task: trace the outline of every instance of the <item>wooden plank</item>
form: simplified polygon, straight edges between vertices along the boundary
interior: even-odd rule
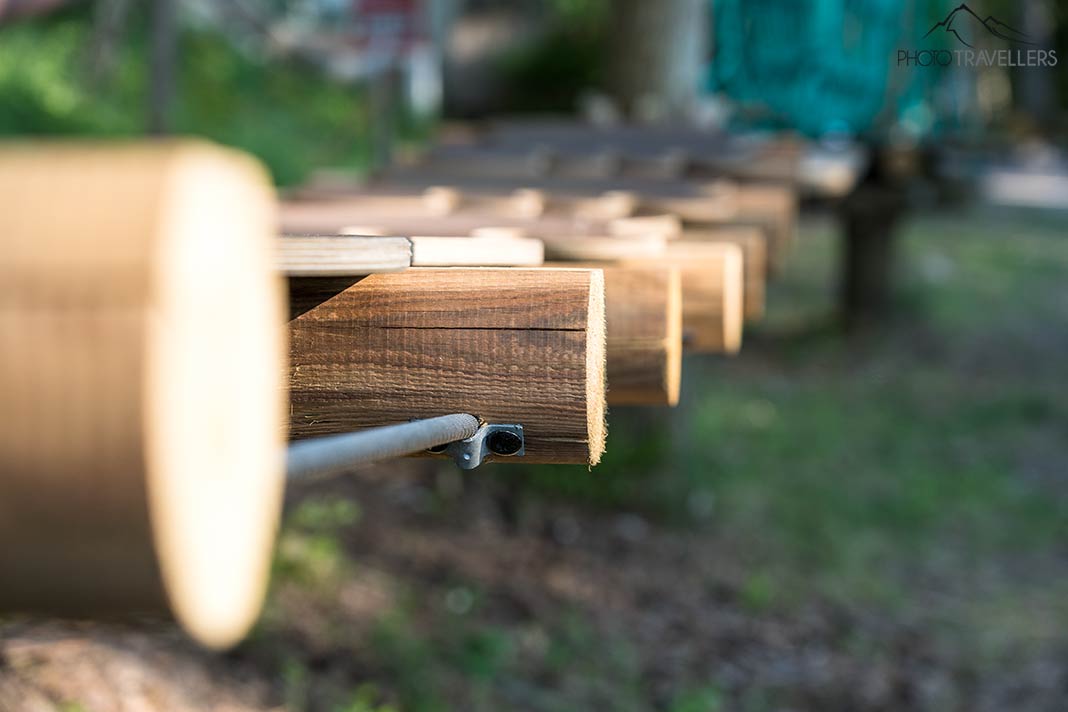
[[[651,240],[640,237],[586,236],[576,236],[568,238],[546,241],[546,253],[550,259],[569,261],[605,261],[612,262],[624,260],[653,259],[664,255],[668,244],[666,240]]]
[[[516,236],[442,237],[431,236],[395,237],[341,234],[326,236],[282,236],[278,241],[280,270],[288,276],[301,277],[326,276],[356,276],[399,271],[410,266],[437,267],[464,266],[540,266],[544,261],[544,246],[540,240]]]
[[[703,353],[736,353],[741,345],[744,319],[743,298],[743,254],[739,245],[716,243],[671,242],[668,246],[666,255],[654,260],[645,260],[641,264],[675,265],[680,269],[683,299],[682,310],[684,347],[689,351]]]
[[[668,214],[651,214],[649,210],[640,216],[611,217],[603,220],[556,215],[530,217],[487,211],[457,212],[446,216],[415,208],[390,212],[373,212],[364,210],[362,198],[348,197],[343,199],[296,203],[283,202],[281,206],[281,231],[285,234],[371,234],[464,236],[479,228],[488,226],[522,228],[527,236],[545,240],[557,237],[618,235],[627,236],[647,235],[651,238],[671,239],[680,235],[681,227],[678,217]]]
[[[437,236],[413,236],[411,240],[412,246],[412,265],[419,267],[478,266],[491,267],[497,266],[534,267],[542,265],[545,257],[545,249],[541,240],[509,236],[445,237]]]
[[[604,448],[605,380],[604,276],[600,270],[562,269],[445,269],[413,268],[404,272],[372,275],[358,280],[291,279],[290,355],[291,433],[296,439],[457,412],[469,412],[488,421],[523,424],[526,436],[526,462],[597,464]]]
[[[280,271],[287,276],[354,276],[399,271],[412,265],[412,242],[405,237],[381,237],[328,235],[324,236],[299,236],[285,235],[276,241],[278,255],[277,262]]]
[[[314,227],[346,234],[400,234],[413,236],[413,266],[532,266],[541,264],[543,257],[539,251],[555,259],[576,260],[602,260],[639,259],[662,254],[668,240],[682,233],[678,218],[668,215],[648,215],[599,221],[552,218],[523,219],[481,214],[467,215],[433,216],[413,214],[379,215],[377,223],[345,224],[346,218],[355,219],[363,216],[348,208],[344,210],[329,204],[320,218],[304,210],[298,223],[284,221],[287,227]],[[457,241],[447,242],[446,237],[456,237]]]
[[[680,269],[670,265],[624,265],[608,263],[575,263],[561,262],[550,265],[557,267],[601,268],[604,272],[606,303],[608,405],[676,405],[679,399],[682,352],[682,293]]]
[[[614,196],[617,206],[626,205],[624,195],[634,195],[631,213],[650,213],[675,214],[684,221],[728,221],[735,213],[736,182],[724,179],[708,180],[669,180],[624,178],[586,179],[547,177],[531,178],[520,176],[490,178],[458,174],[449,170],[433,171],[396,168],[384,172],[376,186],[377,191],[417,192],[431,185],[444,184],[468,194],[506,195],[518,189],[540,190],[548,201],[547,215],[559,214],[570,203],[576,207],[571,216],[581,217],[583,212],[605,217],[606,207],[594,207],[605,195]]]
[[[746,321],[756,321],[763,317],[765,311],[766,295],[768,240],[766,233],[762,229],[754,227],[729,226],[689,227],[684,230],[682,243],[703,242],[736,244],[741,248],[743,255],[744,283],[744,316]]]

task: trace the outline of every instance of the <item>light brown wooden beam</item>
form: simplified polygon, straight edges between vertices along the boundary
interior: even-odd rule
[[[697,181],[693,180],[575,180],[571,179],[499,180],[493,183],[453,177],[452,189],[465,195],[491,195],[496,191],[512,190],[521,185],[532,186],[525,192],[542,195],[546,208],[543,225],[558,224],[552,218],[590,219],[603,222],[622,217],[674,216],[688,227],[745,225],[759,227],[768,234],[766,262],[771,275],[781,270],[795,235],[798,213],[797,191],[792,187],[774,184],[738,183],[728,180]],[[519,219],[506,215],[492,219],[494,223],[515,225]],[[542,228],[542,234],[532,235],[545,239],[559,233],[558,229]],[[419,190],[412,186],[398,185],[388,189],[400,193]],[[475,221],[486,221],[492,213],[473,216]],[[417,182],[420,176],[407,176]],[[451,215],[450,219],[465,220]]]
[[[284,286],[276,274],[271,236],[275,197],[265,168],[246,155],[200,142],[89,143],[37,142],[0,145],[0,410],[0,616],[12,611],[93,617],[169,611],[196,640],[218,648],[236,643],[257,619],[265,592],[284,486],[285,373]]]
[[[668,246],[666,254],[659,258],[644,260],[639,264],[676,265],[680,270],[683,296],[682,311],[684,346],[687,351],[702,353],[736,353],[741,346],[744,317],[743,254],[739,245],[718,243],[671,242]]]
[[[757,227],[729,226],[689,227],[684,230],[682,243],[698,242],[735,244],[741,248],[743,255],[744,287],[744,314],[746,322],[760,320],[764,315],[766,303],[767,259],[768,239],[765,231]]]
[[[372,275],[361,279],[292,279],[291,286],[290,357],[291,436],[299,439],[457,412],[469,412],[487,421],[523,424],[526,437],[526,462],[597,464],[603,451],[605,432],[605,329],[604,276],[600,270],[566,269],[445,269],[413,268],[400,273]]]
[[[773,274],[781,271],[796,236],[799,209],[797,192],[789,186],[746,184],[739,189],[737,200],[737,215],[730,221],[734,224],[747,224],[759,226],[766,230],[770,240],[768,252],[769,269]]]
[[[558,262],[547,266],[594,268],[602,269],[605,276],[606,308],[608,400],[609,405],[676,405],[679,399],[682,353],[682,295],[680,270],[672,265],[627,265],[608,263],[578,263]]]

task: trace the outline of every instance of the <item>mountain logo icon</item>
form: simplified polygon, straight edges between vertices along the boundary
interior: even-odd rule
[[[960,43],[971,49],[983,30],[998,38],[1012,42],[1030,45],[1034,44],[1027,35],[998,20],[992,16],[982,19],[964,2],[948,14],[945,19],[935,24],[924,36],[925,38],[940,29],[955,36]]]

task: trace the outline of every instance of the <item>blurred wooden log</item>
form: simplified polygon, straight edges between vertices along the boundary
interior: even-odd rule
[[[688,226],[727,225],[755,226],[765,231],[769,238],[766,261],[771,275],[781,271],[796,234],[798,214],[797,190],[782,184],[736,183],[726,180],[692,181],[618,178],[581,180],[558,178],[527,180],[517,177],[488,180],[478,177],[466,177],[450,169],[439,169],[442,175],[398,172],[389,175],[401,183],[394,187],[399,193],[405,190],[404,181],[411,181],[406,190],[418,190],[420,182],[449,180],[453,189],[470,194],[512,190],[523,186],[542,193],[548,206],[547,215],[554,215],[565,209],[575,218],[617,216],[627,215],[632,221],[649,216],[657,216],[661,220],[670,216]]]
[[[608,405],[674,405],[678,404],[681,376],[682,344],[682,301],[681,278],[679,268],[669,265],[657,266],[623,265],[606,262],[577,263],[559,262],[548,266],[602,269],[604,273],[606,306]]]
[[[746,321],[755,321],[761,319],[765,313],[766,294],[768,239],[766,233],[760,227],[722,226],[687,228],[681,243],[697,242],[736,244],[741,248],[743,255],[744,287],[744,316]]]
[[[466,411],[490,422],[523,424],[526,437],[526,462],[597,464],[603,451],[605,432],[605,334],[604,277],[599,270],[557,269],[442,269],[416,268],[393,274],[378,274],[359,279],[291,279],[290,355],[291,433],[295,439]]]
[[[796,190],[787,186],[772,185],[746,184],[739,189],[736,201],[737,213],[729,222],[740,225],[755,225],[765,230],[769,236],[768,253],[768,261],[769,271],[773,274],[781,272],[796,236],[799,208]]]
[[[257,618],[264,593],[284,483],[284,302],[282,282],[275,276],[273,248],[274,196],[264,169],[239,153],[198,143],[9,145],[0,149],[0,351],[0,408],[5,414],[0,433],[0,609],[88,616],[168,609],[199,642],[220,647],[237,642]]]
[[[283,222],[290,225],[312,220],[314,226],[321,225],[332,210],[340,210],[345,217],[331,221],[374,220],[380,216],[387,218],[399,215],[440,217],[467,213],[493,214],[515,219],[530,219],[539,217],[546,212],[548,200],[543,192],[534,189],[516,188],[502,192],[465,191],[459,188],[445,185],[432,185],[409,191],[377,190],[355,187],[344,192],[309,188],[292,192],[283,202]]]
[[[365,216],[359,211],[359,201],[327,201],[319,213],[301,206],[298,218],[285,217],[282,222],[286,228],[295,230],[317,228],[327,233],[336,232],[361,235],[396,234],[413,236],[413,266],[533,266],[541,263],[541,256],[535,253],[544,242],[544,253],[554,259],[581,260],[638,259],[662,254],[668,240],[681,234],[681,225],[676,217],[668,215],[652,215],[617,218],[600,221],[551,217],[527,219],[477,213],[436,216],[400,212],[390,215],[376,214],[377,222],[355,222]],[[290,215],[284,204],[283,215]]]
[[[406,208],[397,207],[379,208],[376,200],[363,195],[329,200],[284,202],[281,207],[281,231],[285,234],[371,234],[463,236],[483,227],[506,227],[522,229],[527,236],[545,240],[561,237],[614,235],[672,239],[682,233],[679,218],[669,214],[649,214],[593,219],[587,216],[578,218],[561,215],[527,216],[505,211],[477,210],[439,214],[420,206],[421,202],[413,202]]]
[[[644,260],[641,264],[673,265],[680,269],[683,301],[682,310],[684,347],[688,351],[703,353],[736,353],[741,345],[744,318],[743,255],[739,245],[720,243],[671,242],[668,246],[666,254],[656,259]]]

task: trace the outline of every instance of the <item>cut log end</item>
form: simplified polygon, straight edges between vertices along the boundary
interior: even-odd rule
[[[589,435],[589,465],[594,466],[599,463],[604,451],[607,436],[606,413],[606,360],[607,356],[606,343],[606,315],[604,273],[600,270],[591,270],[590,275],[588,319],[587,328],[586,373],[587,428]]]
[[[0,351],[7,359],[0,375],[0,407],[19,416],[0,425],[0,509],[0,606],[51,613],[82,615],[168,608],[195,639],[211,647],[225,647],[242,637],[260,611],[280,508],[283,479],[284,367],[283,290],[273,262],[274,196],[263,167],[242,154],[193,141],[146,144],[38,144],[0,149],[0,192],[6,201],[0,217]]]
[[[680,270],[672,265],[657,265],[601,263],[551,263],[559,267],[577,267],[603,270],[605,283],[607,401],[608,405],[676,405],[679,396],[682,344],[682,305]]]

